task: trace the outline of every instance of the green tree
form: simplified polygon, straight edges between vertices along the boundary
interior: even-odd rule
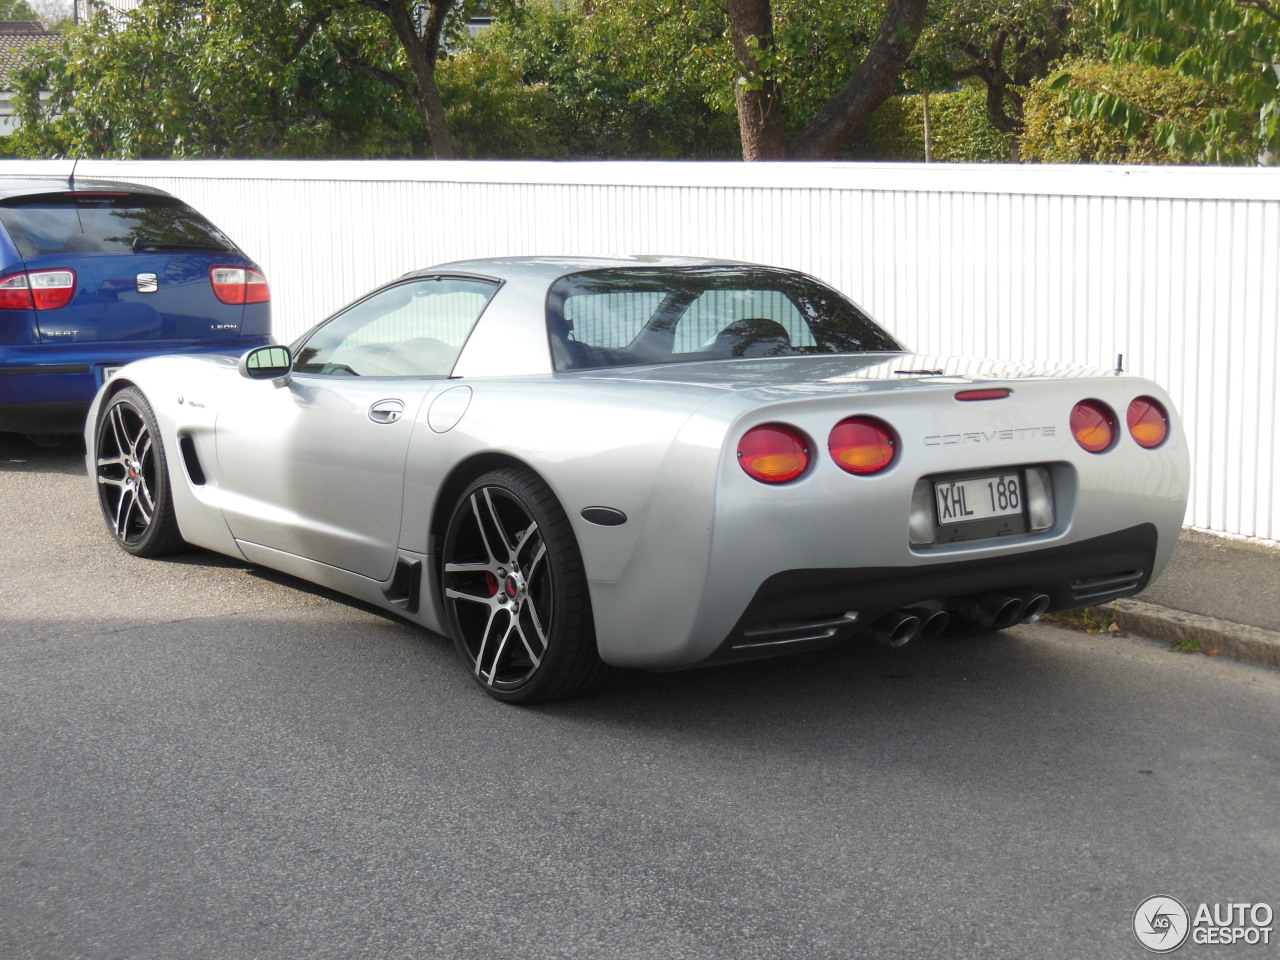
[[[828,60],[843,81],[818,107],[804,128],[793,137],[785,137],[784,100],[787,90],[786,75],[797,76],[792,68],[790,47],[803,40],[805,30],[777,31],[771,0],[725,0],[736,67],[735,96],[744,160],[796,158],[824,159],[833,157],[862,122],[895,92],[899,77],[923,29],[928,0],[887,0],[877,28],[867,39],[864,26],[867,7],[852,3],[846,5],[848,28],[837,48],[843,54],[856,45],[861,54]]]
[[[1004,134],[1018,134],[1023,126],[1023,95],[1031,83],[1048,75],[1057,61],[1101,40],[1091,28],[1092,21],[1076,0],[936,0],[930,6],[927,25],[908,70],[911,84],[923,90],[947,89],[971,77],[984,85],[986,117],[994,128]]]
[[[420,155],[427,147],[439,158],[455,154],[435,77],[454,0],[296,0],[271,5],[247,0],[144,0],[137,8],[109,16],[104,12],[69,33],[62,50],[43,56],[21,81],[19,108],[27,132],[20,138],[27,153],[58,149],[128,156]],[[36,93],[43,87],[54,94],[43,110]]]
[[[497,8],[494,26],[442,66],[442,77],[453,77],[470,54],[496,77],[509,68],[528,92],[536,92],[539,107],[511,117],[513,125],[490,135],[547,151],[540,155],[581,159],[610,158],[683,158],[732,157],[737,150],[732,122],[710,93],[718,81],[729,89],[729,70],[710,78],[718,63],[708,48],[723,43],[724,18],[708,4],[673,5],[667,0],[600,0],[593,4],[534,0]],[[449,79],[446,92],[451,124],[460,123],[471,102],[486,91],[460,88]]]
[[[1236,108],[1231,88],[1182,75],[1168,67],[1072,61],[1065,64],[1060,75],[1068,79],[1064,85],[1055,77],[1033,84],[1026,95],[1025,127],[1021,143],[1023,160],[1056,163],[1177,164],[1197,160],[1157,131],[1161,123],[1192,129],[1207,126],[1213,114]],[[1101,91],[1133,107],[1134,125],[1119,125],[1089,111],[1072,112],[1071,103],[1078,98],[1090,98]],[[1252,147],[1247,125],[1240,116],[1231,124],[1237,130],[1222,142],[1223,149],[1246,156]]]
[[[417,104],[437,159],[452,159],[455,154],[436,77],[436,71],[449,14],[455,0],[356,0],[354,4],[377,12],[389,22],[402,47],[412,80],[403,80],[400,74],[386,71],[358,57],[356,64],[377,71],[374,75],[410,93]],[[335,6],[334,17],[349,13],[352,2]]]
[[[25,0],[0,0],[0,21],[34,21],[40,19],[39,15],[31,8]]]
[[[1220,97],[1193,121],[1107,87],[1089,84],[1086,77],[1065,73],[1055,81],[1074,115],[1105,120],[1132,137],[1150,124],[1151,135],[1175,155],[1191,161],[1217,163],[1250,163],[1267,154],[1273,163],[1280,159],[1280,2],[1267,0],[1096,0],[1097,14],[1108,27],[1107,57],[1114,64],[1132,63],[1162,68],[1228,95]]]
[[[15,136],[24,155],[70,154],[120,157],[413,155],[425,148],[424,127],[402,89],[390,90],[377,72],[404,72],[400,48],[378,13],[351,3],[319,23],[316,2],[262,5],[248,0],[146,0],[115,25],[100,15],[68,33],[60,49],[39,56],[32,67],[19,73],[18,110],[24,124]],[[40,89],[51,91],[49,103],[41,105]]]

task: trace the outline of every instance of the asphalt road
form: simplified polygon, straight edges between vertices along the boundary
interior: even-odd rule
[[[327,958],[734,958],[1062,958],[1148,956],[1132,933],[1133,912],[1147,896],[1171,895],[1188,904],[1267,901],[1280,912],[1280,674],[1265,669],[1044,626],[893,651],[854,646],[801,658],[678,674],[631,674],[594,699],[527,710],[499,705],[472,687],[445,641],[292,580],[201,552],[168,562],[137,561],[116,550],[102,524],[77,449],[47,452],[0,434],[0,956],[9,960],[323,960]],[[1176,957],[1280,957],[1271,946],[1183,946]]]

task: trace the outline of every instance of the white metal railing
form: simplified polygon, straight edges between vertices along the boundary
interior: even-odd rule
[[[851,295],[908,345],[927,353],[990,356],[1112,367],[1121,354],[1126,369],[1156,379],[1170,390],[1185,420],[1193,451],[1192,499],[1186,523],[1202,530],[1280,541],[1280,459],[1276,451],[1280,379],[1280,171],[1267,169],[841,164],[445,162],[419,161],[82,161],[76,178],[109,177],[148,183],[170,190],[203,211],[263,265],[271,281],[277,337],[287,341],[346,302],[402,272],[439,262],[488,255],[599,253],[672,253],[739,258],[806,270]],[[67,175],[71,161],[2,161],[0,174]]]

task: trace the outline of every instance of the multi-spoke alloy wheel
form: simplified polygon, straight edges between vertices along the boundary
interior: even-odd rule
[[[119,544],[127,551],[137,556],[155,556],[174,551],[183,544],[174,515],[166,460],[151,408],[140,391],[131,387],[115,395],[102,410],[97,427],[95,448],[96,470],[100,506],[105,520]]]
[[[505,701],[529,702],[575,695],[599,685],[605,678],[605,668],[597,655],[582,561],[569,523],[554,495],[538,477],[524,470],[510,469],[487,474],[470,485],[456,504],[446,532],[443,554],[443,593],[455,642],[476,681],[490,694]]]

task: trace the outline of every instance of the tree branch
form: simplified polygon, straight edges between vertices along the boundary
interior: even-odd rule
[[[797,158],[830,159],[858,126],[894,92],[897,79],[915,46],[924,25],[927,0],[889,0],[885,17],[868,53],[839,92],[827,102],[814,120],[790,145],[790,154]]]

